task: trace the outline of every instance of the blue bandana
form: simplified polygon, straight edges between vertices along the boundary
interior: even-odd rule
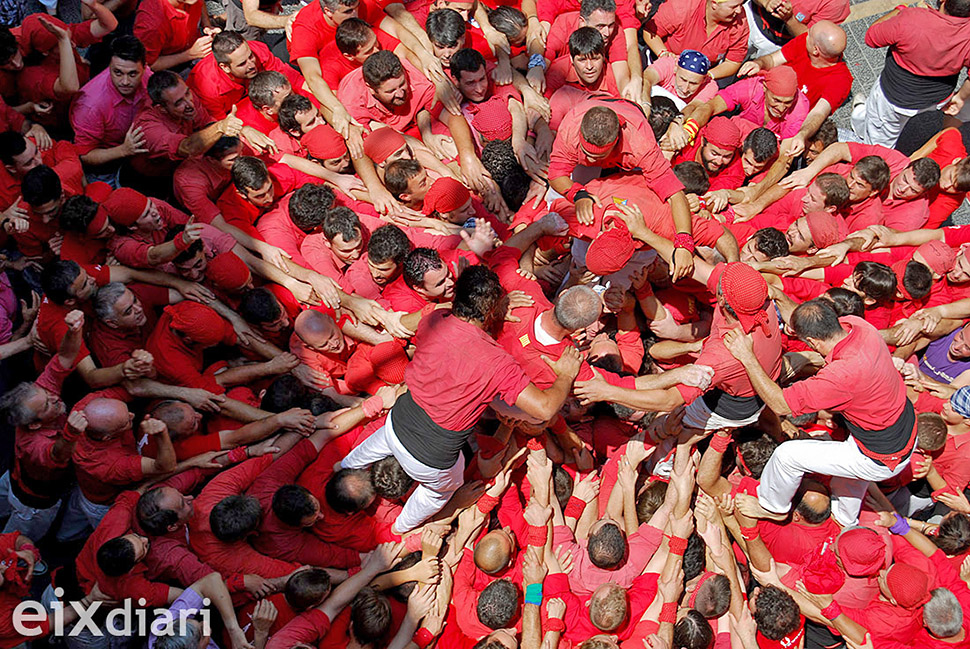
[[[970,387],[962,387],[955,392],[950,398],[950,404],[955,412],[965,418],[970,418]]]
[[[683,51],[680,55],[678,61],[679,66],[689,71],[703,75],[707,74],[710,68],[710,62],[704,54],[698,51],[689,49]]]

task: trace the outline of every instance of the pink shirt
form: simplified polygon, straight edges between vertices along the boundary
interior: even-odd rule
[[[196,105],[196,110],[191,121],[177,121],[157,106],[149,106],[137,114],[134,124],[142,129],[148,153],[140,155],[133,159],[133,164],[138,171],[153,176],[166,175],[174,170],[174,163],[185,158],[178,151],[180,145],[183,140],[206,126],[213,121],[206,108]]]
[[[342,80],[337,91],[338,98],[354,118],[366,128],[371,128],[370,123],[375,121],[406,134],[421,138],[416,122],[416,117],[419,112],[426,109],[436,119],[444,107],[440,102],[432,106],[435,94],[435,87],[426,77],[407,60],[402,61],[409,88],[409,97],[403,106],[390,109],[378,101],[364,81],[362,68],[354,70]]]
[[[703,85],[701,85],[696,94],[690,97],[680,97],[675,88],[675,76],[678,66],[677,58],[668,56],[659,59],[647,68],[652,70],[658,75],[660,80],[657,85],[688,104],[693,101],[705,102],[713,98],[718,92],[717,83],[709,77],[705,77]]]
[[[571,11],[557,16],[550,29],[546,42],[545,57],[549,62],[569,54],[568,41],[571,34],[583,25],[579,11]],[[609,62],[619,62],[627,60],[627,56],[625,36],[620,32],[621,26],[617,20],[616,31],[606,44],[607,48],[607,57]]]
[[[678,54],[687,49],[694,49],[704,53],[715,67],[725,59],[736,62],[742,62],[747,54],[749,31],[746,19],[743,15],[726,25],[718,24],[712,33],[708,34],[705,9],[707,4],[706,0],[666,0],[648,24],[648,29],[662,39],[669,50]]]
[[[256,228],[264,241],[271,242],[289,254],[293,262],[306,268],[309,264],[299,249],[307,235],[294,224],[289,216],[288,206],[292,193],[282,199],[274,209],[267,213],[258,221]]]
[[[211,223],[214,218],[221,214],[216,202],[231,181],[230,172],[212,157],[203,155],[190,158],[180,164],[174,175],[174,194],[191,214],[195,215],[198,220],[205,223]]]
[[[796,99],[793,105],[781,120],[773,120],[766,115],[765,102],[765,85],[759,76],[739,81],[720,91],[719,94],[727,105],[728,110],[742,109],[738,117],[748,120],[773,132],[782,140],[796,135],[801,127],[810,109],[808,98],[798,90]]]
[[[146,67],[141,85],[132,97],[124,97],[119,93],[110,80],[110,70],[105,70],[96,76],[81,88],[70,109],[70,120],[75,133],[74,143],[79,154],[84,155],[94,149],[114,147],[123,143],[126,134],[139,111],[146,110],[151,106],[147,91],[147,83],[152,71]]]
[[[642,574],[648,562],[660,545],[663,538],[662,531],[645,523],[638,528],[637,532],[627,538],[627,542],[629,550],[626,562],[614,570],[608,570],[596,567],[589,557],[585,540],[579,541],[575,540],[571,531],[566,526],[555,526],[553,532],[553,546],[563,545],[574,558],[574,569],[569,575],[569,582],[572,592],[579,597],[591,596],[597,587],[607,582],[612,582],[629,589],[637,577]]]
[[[309,235],[305,237],[300,247],[300,251],[308,263],[310,269],[329,277],[342,284],[343,276],[348,271],[348,266],[336,258],[328,243],[325,235],[321,232]]]

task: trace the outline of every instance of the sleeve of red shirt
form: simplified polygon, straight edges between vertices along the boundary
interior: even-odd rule
[[[872,48],[878,48],[888,46],[894,44],[898,40],[900,32],[909,29],[905,24],[904,14],[906,13],[906,9],[902,9],[897,15],[887,19],[879,21],[870,26],[866,32],[864,40],[866,45]]]
[[[0,125],[5,130],[13,130],[19,132],[23,130],[25,120],[24,116],[15,110],[0,98]]]
[[[149,573],[158,579],[177,584],[181,587],[186,587],[216,570],[203,562],[183,544],[175,540],[163,536],[152,538],[150,550],[145,560]]]
[[[181,166],[175,171],[173,185],[175,194],[179,201],[202,223],[211,223],[213,219],[220,215],[219,209],[208,194],[209,186],[204,176],[190,168],[185,168]]]
[[[734,41],[730,44],[725,56],[726,60],[737,62],[743,62],[747,56],[749,29],[746,20],[741,21],[745,28],[737,30],[737,35]]]
[[[256,497],[265,510],[271,507],[273,497],[278,489],[284,485],[294,483],[299,475],[316,457],[317,453],[313,443],[307,439],[303,439],[276,461],[266,470],[260,473],[248,490],[249,495]]]
[[[161,28],[161,18],[153,11],[147,10],[147,6],[142,6],[137,12],[133,30],[135,36],[144,44],[146,51],[146,62],[150,67],[157,61],[165,44],[165,33]]]
[[[91,19],[80,23],[71,24],[69,27],[71,33],[72,41],[77,48],[82,48],[89,47],[95,43],[100,42],[100,38],[93,35],[92,30],[95,19]]]
[[[109,242],[109,249],[120,264],[133,268],[146,268],[150,267],[148,260],[148,252],[154,246],[129,236],[113,236]]]
[[[326,635],[329,630],[331,622],[328,616],[322,611],[316,608],[309,611],[302,613],[292,620],[276,633],[272,635],[266,645],[266,649],[290,649],[297,645],[304,645],[315,646],[318,641]]]
[[[783,390],[783,396],[794,416],[821,410],[838,410],[847,403],[850,396],[840,386],[844,384],[843,377],[839,376],[840,372],[832,371],[832,365],[827,365],[812,377],[798,381]]]
[[[265,455],[257,458],[253,458],[220,473],[204,487],[198,498],[197,506],[203,509],[212,507],[225,497],[243,494],[260,474],[268,468],[274,459],[272,455]]]

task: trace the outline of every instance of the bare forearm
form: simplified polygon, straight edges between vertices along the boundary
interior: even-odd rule
[[[785,400],[782,389],[765,371],[756,357],[753,356],[742,361],[750,380],[758,395],[770,409],[779,415],[791,415],[791,410]]]

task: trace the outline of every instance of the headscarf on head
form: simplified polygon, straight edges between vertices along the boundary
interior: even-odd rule
[[[111,220],[119,225],[130,227],[144,214],[150,200],[143,194],[131,188],[122,187],[112,192],[102,205]]]
[[[600,276],[610,275],[622,269],[632,256],[636,248],[636,243],[630,234],[626,225],[621,222],[615,222],[615,226],[599,234],[590,244],[586,254],[586,266],[589,271]]]
[[[184,334],[201,347],[210,347],[234,337],[232,326],[210,307],[193,301],[186,300],[174,305],[167,306],[164,310],[171,318],[171,328]]]
[[[376,164],[381,164],[392,154],[407,144],[403,135],[397,131],[389,127],[382,127],[376,129],[369,134],[364,141],[364,153]]]
[[[329,124],[319,124],[301,137],[301,142],[311,157],[321,160],[340,158],[348,151],[343,138]]]
[[[501,97],[494,97],[478,105],[478,110],[472,121],[472,125],[485,140],[508,140],[512,135],[512,118],[505,99]]]
[[[945,275],[953,269],[956,263],[957,257],[956,251],[944,242],[938,240],[935,240],[924,243],[915,250],[924,258],[929,268],[936,274],[941,276]]]
[[[682,52],[678,59],[678,66],[692,72],[703,75],[707,75],[710,69],[710,60],[702,53],[696,50],[687,49]]]
[[[759,73],[764,79],[765,88],[777,97],[794,97],[798,91],[798,86],[797,75],[794,69],[787,65],[781,65]]]
[[[251,276],[250,270],[243,261],[232,250],[219,254],[208,261],[205,273],[210,282],[218,288],[229,293],[236,292],[246,285]]]
[[[755,327],[760,326],[767,330],[768,315],[765,310],[768,294],[767,284],[761,274],[743,262],[733,262],[728,264],[721,275],[720,282],[721,291],[727,303],[735,313],[745,333],[750,333]]]
[[[459,181],[446,175],[434,181],[423,200],[423,211],[426,215],[436,212],[443,214],[453,211],[462,207],[471,197],[470,191]]]
[[[845,222],[842,217],[826,212],[819,211],[806,214],[806,219],[814,245],[820,249],[830,246],[843,240],[847,234]]]
[[[719,148],[729,150],[737,150],[741,145],[741,136],[739,128],[728,118],[720,115],[713,118],[704,128],[702,132],[705,139],[711,144]]]

